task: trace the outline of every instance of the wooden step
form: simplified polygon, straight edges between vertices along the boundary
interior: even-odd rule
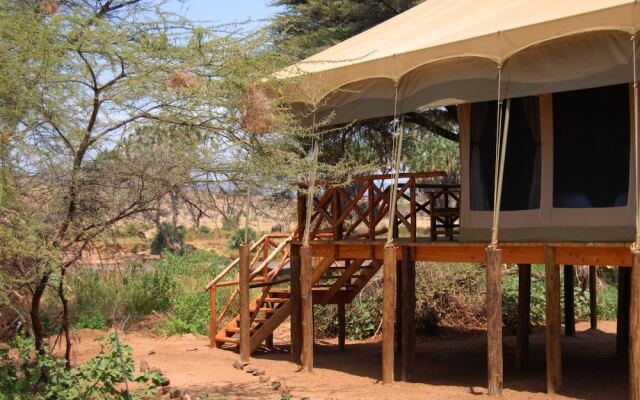
[[[216,336],[215,340],[217,341],[215,342],[226,343],[234,344],[238,345],[240,344],[240,340],[235,338],[229,337]]]
[[[240,328],[238,327],[229,327],[225,328],[225,331],[229,333],[236,333],[240,332]],[[250,332],[252,335],[254,331],[255,333],[256,328],[254,327],[253,326],[250,330]]]
[[[264,299],[265,304],[266,303],[284,303],[290,300],[288,298],[272,297],[268,297]]]
[[[275,310],[274,308],[265,307],[261,307],[258,312],[272,313],[276,311]],[[250,309],[250,313],[254,313],[255,315],[255,309]]]

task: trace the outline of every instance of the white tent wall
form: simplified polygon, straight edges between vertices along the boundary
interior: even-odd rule
[[[585,208],[554,208],[553,197],[554,164],[553,127],[553,96],[549,94],[539,95],[542,158],[541,171],[541,196],[539,209],[515,211],[501,211],[500,228],[500,240],[518,242],[528,241],[537,242],[629,242],[634,240],[635,236],[635,191],[634,160],[637,146],[634,141],[633,128],[633,112],[629,113],[631,129],[629,139],[631,144],[629,162],[628,200],[626,206],[620,207]],[[458,107],[460,127],[460,141],[462,177],[461,186],[461,240],[465,242],[488,242],[491,234],[492,211],[475,211],[471,209],[470,189],[470,154],[471,108],[470,104],[463,104]],[[599,118],[599,115],[585,115],[585,118]],[[591,162],[585,158],[584,163]],[[630,89],[630,96],[632,101],[632,94]]]

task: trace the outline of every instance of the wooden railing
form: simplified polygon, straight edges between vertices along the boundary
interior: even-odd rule
[[[387,233],[389,228],[387,223],[389,210],[393,175],[376,175],[356,178],[347,185],[342,185],[337,182],[320,182],[318,193],[314,196],[310,235],[312,240],[325,239],[333,240],[352,239],[363,239],[374,240],[380,235]],[[418,224],[420,217],[426,217],[431,220],[426,226],[430,233],[425,236],[435,240],[442,236],[452,241],[459,231],[459,217],[460,185],[439,183],[445,176],[445,172],[400,173],[401,182],[398,187],[396,212],[392,228],[394,237],[399,237],[403,226],[413,242],[418,238]],[[306,199],[302,185],[298,197],[298,236],[305,225]]]
[[[264,235],[250,247],[251,260],[249,268],[250,274],[249,278],[250,286],[254,288],[259,287],[263,288],[263,293],[267,293],[271,286],[280,282],[276,279],[284,267],[290,262],[290,248],[289,244],[294,235],[273,233]],[[209,290],[210,307],[211,311],[210,320],[210,328],[212,343],[219,327],[227,316],[230,308],[239,293],[239,280],[238,276],[239,258],[229,264],[211,281],[206,285],[205,290]],[[224,287],[234,287],[218,315],[216,300],[217,290]]]

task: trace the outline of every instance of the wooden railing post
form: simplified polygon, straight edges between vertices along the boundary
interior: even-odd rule
[[[383,313],[382,332],[383,336],[382,349],[382,380],[383,384],[391,384],[394,380],[394,336],[396,292],[396,249],[392,246],[385,246],[384,251],[383,282]]]
[[[240,245],[240,263],[239,280],[240,302],[240,360],[243,362],[249,362],[250,354],[250,294],[249,289],[250,274],[249,270],[250,258],[250,245],[246,244]]]
[[[488,395],[498,397],[502,395],[503,379],[503,360],[502,337],[502,263],[501,259],[502,251],[496,248],[486,248],[486,287],[487,329],[487,351]]]
[[[313,347],[314,343],[313,326],[313,311],[312,288],[313,262],[312,248],[309,246],[303,246],[300,252],[301,262],[300,275],[300,279],[302,315],[302,353],[301,357],[302,365],[302,370],[309,373],[313,372]]]
[[[630,299],[629,341],[629,399],[634,400],[640,400],[640,254],[634,253],[632,258],[633,260],[630,279],[630,290],[631,294]]]
[[[376,191],[374,186],[375,186],[374,180],[369,180],[368,183],[369,187],[368,188],[368,208],[367,212],[369,221],[369,239],[373,241],[376,235],[376,226],[375,222],[376,218],[375,207],[375,195]]]
[[[301,186],[299,186],[297,196],[297,210],[298,232],[298,239],[300,240],[302,239],[302,235],[305,229],[306,221],[306,208],[307,199],[306,201],[307,194],[303,193],[304,188]]]
[[[546,301],[545,311],[546,361],[547,393],[551,394],[555,394],[559,391],[562,384],[561,336],[560,286],[560,277],[559,266],[556,262],[555,257],[555,249],[551,247],[545,247],[545,267]]]
[[[342,211],[341,206],[341,202],[340,191],[334,188],[333,190],[334,192],[332,198],[332,216],[334,221],[333,232],[333,236],[334,240],[341,240],[343,235],[343,224],[337,222],[341,217]]]
[[[300,278],[301,265],[300,244],[291,244],[290,269],[291,281],[290,285],[291,317],[291,351],[292,363],[301,364],[302,342],[302,314]]]
[[[216,286],[214,285],[209,288],[210,312],[210,347],[217,347],[216,337],[217,333],[217,320],[216,305],[217,307],[216,300]]]
[[[410,216],[412,224],[411,227],[411,239],[414,243],[417,239],[417,223],[418,225],[417,216],[417,204],[416,200],[417,192],[416,194],[417,188],[417,183],[415,178],[412,178],[411,182],[412,182],[411,190],[410,195]]]

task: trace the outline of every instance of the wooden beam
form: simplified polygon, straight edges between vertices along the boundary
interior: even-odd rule
[[[564,306],[565,328],[565,336],[571,337],[575,335],[575,316],[574,293],[574,280],[575,270],[573,265],[565,265],[563,273],[564,275]]]
[[[629,400],[640,400],[640,254],[634,254],[631,272],[630,283],[631,288],[630,309],[629,334]]]
[[[486,284],[487,290],[486,297],[487,319],[487,361],[488,383],[488,395],[493,396],[500,397],[502,393],[503,381],[502,324],[502,286],[501,282],[502,272],[501,250],[493,248],[486,248]]]
[[[250,354],[251,353],[250,346],[250,291],[249,293],[250,273],[249,269],[250,263],[250,244],[244,244],[240,246],[239,271],[240,311],[240,361],[245,362],[249,362]]]
[[[555,258],[555,250],[551,247],[545,247],[545,270],[546,304],[545,310],[546,320],[545,332],[546,340],[546,365],[547,387],[547,393],[554,394],[558,392],[562,384],[561,334],[560,280],[559,266]]]
[[[630,317],[629,313],[630,305],[630,300],[631,278],[632,268],[624,267],[618,267],[618,298],[617,321],[616,348],[617,355],[623,357],[628,355],[629,345],[629,327]]]
[[[216,286],[214,285],[209,288],[210,312],[210,331],[209,335],[210,341],[210,347],[217,347],[217,343],[215,339],[217,332],[217,319],[216,306],[217,308],[216,299]]]
[[[300,245],[292,243],[291,248],[290,266],[291,282],[290,287],[291,319],[291,351],[292,363],[301,364],[302,340],[302,306],[301,302],[300,273],[301,264],[300,251]]]
[[[394,336],[395,314],[395,305],[396,299],[395,295],[396,287],[396,249],[392,246],[386,246],[384,250],[383,283],[383,315],[382,332],[383,336],[382,347],[382,380],[383,384],[391,384],[394,380]]]
[[[314,343],[313,326],[313,310],[312,287],[313,259],[312,248],[308,246],[303,246],[300,250],[301,263],[300,274],[300,282],[302,317],[302,352],[301,356],[302,366],[302,370],[309,373],[313,372],[313,347]]]
[[[408,247],[403,247],[402,273],[401,277],[402,283],[401,287],[402,293],[402,329],[400,373],[400,379],[403,381],[408,381],[413,368],[415,357],[415,318],[416,304],[415,281],[416,274],[415,267],[415,263],[412,259],[411,254],[412,249]]]
[[[589,289],[590,311],[590,328],[595,330],[597,327],[597,271],[597,267],[592,265],[589,268],[589,275],[588,273],[589,281]]]
[[[345,304],[337,304],[338,310],[338,347],[341,352],[345,351],[346,327],[346,319]]]
[[[531,283],[531,264],[518,264],[518,314],[517,335],[516,358],[516,368],[520,370],[524,368],[528,360],[529,352],[530,317]]]
[[[395,310],[396,314],[395,321],[395,342],[396,340],[395,351],[397,356],[401,356],[402,352],[403,326],[403,262],[399,260],[396,263],[396,299]]]

